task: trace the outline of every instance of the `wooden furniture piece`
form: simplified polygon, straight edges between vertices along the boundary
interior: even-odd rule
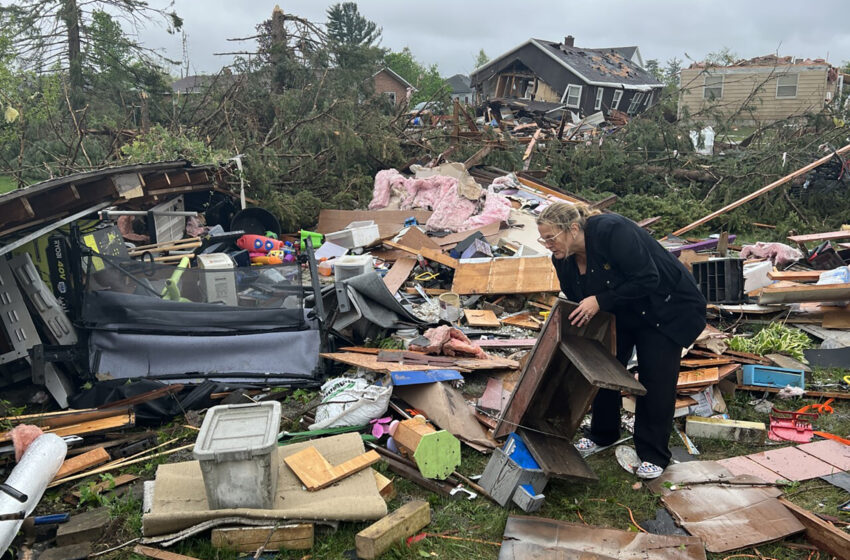
[[[571,326],[568,317],[577,304],[559,299],[553,307],[494,433],[497,438],[514,431],[522,436],[535,460],[549,477],[586,481],[597,479],[573,445],[571,441],[598,390],[602,388],[617,390],[637,395],[645,395],[646,389],[614,358],[615,344],[614,316],[601,311],[582,327]]]

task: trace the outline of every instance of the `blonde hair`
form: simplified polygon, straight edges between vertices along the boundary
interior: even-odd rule
[[[586,203],[578,203],[574,204],[566,203],[553,203],[542,211],[537,220],[537,225],[550,225],[558,228],[563,231],[568,230],[572,224],[576,223],[583,230],[586,224],[587,217],[600,214],[600,211],[589,207]]]

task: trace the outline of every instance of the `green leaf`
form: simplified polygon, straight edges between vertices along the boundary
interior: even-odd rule
[[[10,106],[8,106],[5,111],[4,116],[7,123],[14,123],[18,118],[20,114],[18,110]]]

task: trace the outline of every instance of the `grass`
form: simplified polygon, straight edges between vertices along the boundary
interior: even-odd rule
[[[13,178],[5,175],[0,175],[0,194],[6,193],[11,191],[15,189],[17,185]]]

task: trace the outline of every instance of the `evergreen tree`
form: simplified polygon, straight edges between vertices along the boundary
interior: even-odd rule
[[[478,68],[488,63],[490,59],[485,52],[483,48],[479,50],[479,51],[475,59],[474,68]]]
[[[327,35],[330,48],[339,67],[346,69],[361,68],[365,66],[374,65],[385,52],[376,46],[381,34],[381,29],[377,25],[360,14],[356,3],[352,2],[336,3],[328,9]]]

